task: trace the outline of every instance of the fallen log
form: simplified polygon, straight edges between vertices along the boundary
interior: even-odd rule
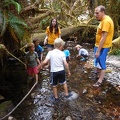
[[[79,24],[81,25],[77,26],[70,26],[66,28],[61,29],[61,34],[62,38],[67,37],[65,36],[71,35],[76,32],[82,29],[85,29],[87,27],[91,27],[95,29],[98,27],[95,25]],[[36,38],[38,38],[41,42],[45,40],[44,39],[46,35],[46,33],[35,33],[31,34],[31,39]]]

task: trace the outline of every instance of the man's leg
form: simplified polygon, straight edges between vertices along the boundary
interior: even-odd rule
[[[100,70],[99,75],[99,77],[98,82],[101,83],[102,83],[105,73],[105,70]]]

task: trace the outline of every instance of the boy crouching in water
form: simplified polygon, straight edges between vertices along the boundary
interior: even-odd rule
[[[34,76],[37,81],[38,81],[38,71],[39,73],[38,69],[38,65],[40,68],[40,61],[39,61],[37,52],[35,52],[35,47],[33,43],[29,43],[28,46],[28,50],[29,50],[26,54],[26,64],[25,68],[27,69],[29,77],[30,77],[34,78]]]
[[[74,47],[78,50],[78,55],[75,57],[79,57],[80,56],[81,57],[80,61],[84,61],[87,60],[89,55],[87,50],[83,48],[82,49],[82,45],[81,47],[79,44]]]
[[[50,70],[51,74],[50,79],[50,83],[52,86],[54,95],[54,99],[57,100],[58,100],[58,95],[57,86],[58,82],[61,84],[63,84],[65,96],[65,98],[69,98],[71,96],[68,92],[68,89],[67,84],[65,78],[65,73],[64,66],[65,66],[69,77],[71,75],[68,64],[66,61],[66,58],[64,52],[62,50],[65,44],[65,43],[61,38],[57,38],[56,40],[55,38],[54,44],[54,48],[56,48],[51,51],[49,51],[45,59],[42,64],[42,67],[46,65],[49,61],[50,63],[50,68],[51,66]]]

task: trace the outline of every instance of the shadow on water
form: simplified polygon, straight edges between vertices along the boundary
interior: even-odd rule
[[[93,69],[92,58],[92,54],[91,56],[88,61],[84,62],[80,62],[78,58],[77,60],[75,57],[77,53],[78,52],[74,50],[73,45],[74,47],[74,42],[72,42],[68,41],[69,48],[71,52],[71,59],[69,63],[71,72],[72,74],[70,78],[67,78],[68,85],[70,91],[75,91],[79,96],[77,99],[69,101],[64,100],[63,95],[63,90],[62,85],[58,87],[59,91],[59,95],[60,99],[59,102],[53,103],[52,99],[51,101],[51,97],[53,94],[51,88],[49,84],[49,70],[42,70],[40,73],[39,79],[40,79],[38,84],[32,92],[30,96],[24,101],[12,115],[18,120],[67,120],[68,115],[70,117],[69,120],[116,120],[120,119],[120,93],[111,85],[107,82],[105,80],[102,86],[103,87],[96,88],[92,86],[97,80],[96,81],[96,76]],[[92,49],[89,48],[89,51],[92,53]]]

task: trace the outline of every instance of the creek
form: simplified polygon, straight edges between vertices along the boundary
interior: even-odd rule
[[[100,88],[93,87],[93,84],[97,81],[93,66],[93,46],[89,44],[83,44],[84,49],[85,48],[89,50],[90,56],[88,60],[84,62],[80,62],[80,61],[77,57],[76,59],[77,51],[73,47],[77,44],[73,41],[67,41],[68,48],[70,51],[71,55],[71,59],[69,62],[70,69],[71,73],[71,77],[69,79],[66,75],[69,91],[73,91],[77,93],[78,94],[78,98],[76,99],[67,101],[63,99],[63,87],[61,86],[58,87],[60,101],[56,103],[53,103],[50,99],[53,94],[51,87],[49,84],[49,71],[48,69],[44,69],[40,71],[39,78],[39,82],[31,93],[19,107],[10,115],[12,116],[18,120],[119,120],[120,118],[120,92],[119,92],[108,82],[104,80],[103,84]],[[34,81],[30,82],[31,81],[28,81],[29,83],[26,88],[24,92],[22,94],[18,94],[17,97],[19,96],[19,100],[23,97],[25,93],[27,93],[31,87],[33,85]],[[15,96],[13,100],[14,105],[17,104],[18,100],[15,100],[16,96],[14,95]],[[47,54],[44,52],[44,56]],[[45,51],[46,51],[46,47],[45,49],[44,47]]]

